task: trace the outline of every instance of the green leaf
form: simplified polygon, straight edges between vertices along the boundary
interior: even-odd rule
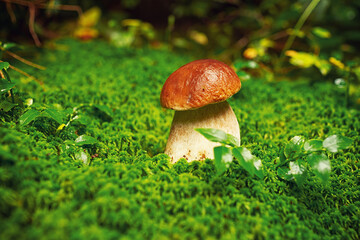
[[[302,185],[305,180],[306,172],[306,170],[302,161],[298,160],[299,161],[290,162],[289,165],[289,170],[287,174],[291,176],[295,179],[296,184],[300,186],[301,185]]]
[[[249,74],[241,70],[238,70],[237,73],[238,77],[242,80],[249,80],[251,77]]]
[[[251,160],[250,162],[248,158],[245,159],[242,155],[242,152],[243,148],[241,147],[237,147],[239,148],[233,148],[232,152],[235,157],[240,163],[241,166],[252,176],[253,176],[255,172],[255,168]]]
[[[5,93],[7,92],[15,86],[15,83],[11,83],[3,79],[0,79],[0,94]]]
[[[75,139],[75,144],[78,146],[89,145],[98,143],[96,142],[98,141],[94,138],[90,136],[84,135],[83,135],[79,136],[79,137]]]
[[[319,60],[318,57],[312,54],[303,52],[299,52],[291,51],[292,54],[288,54],[286,55],[290,56],[290,63],[295,66],[297,66],[303,68],[307,68],[312,66]]]
[[[239,139],[238,139],[232,135],[227,133],[223,131],[218,129],[206,128],[196,128],[195,130],[197,131],[210,141],[215,142],[221,143],[227,145],[234,146],[232,147],[239,146],[240,144]]]
[[[86,126],[87,125],[91,123],[91,121],[90,117],[89,117],[85,115],[77,115],[72,119],[77,121],[81,124]]]
[[[360,66],[356,66],[358,67],[354,67],[352,71],[353,71],[358,79],[360,79]]]
[[[305,140],[302,136],[294,136],[290,141],[285,147],[284,153],[287,159],[292,158],[301,153],[303,144]]]
[[[321,59],[317,59],[314,63],[314,65],[318,68],[320,72],[323,76],[328,74],[327,73],[331,70],[331,65],[328,61]]]
[[[85,152],[82,150],[81,150],[75,153],[75,159],[79,160],[83,162],[83,164],[88,165],[90,164],[90,155]]]
[[[305,170],[303,166],[301,165],[299,161],[293,161],[295,162],[290,162],[289,165],[289,170],[288,174],[293,175],[301,175],[304,171]]]
[[[264,174],[262,170],[263,169],[258,169],[260,170],[256,170],[255,173],[255,174],[258,178],[263,179],[264,178]]]
[[[215,169],[216,167],[217,173],[219,175],[226,171],[232,161],[233,157],[230,149],[224,146],[216,146],[218,147],[214,147]]]
[[[63,114],[61,114],[58,110],[52,109],[45,109],[42,113],[43,116],[48,117],[54,119],[57,123],[62,124],[63,122],[63,116],[64,118]]]
[[[66,140],[65,139],[64,144],[69,145],[75,145],[75,142],[71,140]]]
[[[316,27],[312,29],[313,34],[317,36],[317,37],[324,38],[329,38],[331,37],[331,33],[326,29],[320,27]]]
[[[32,109],[29,110],[22,115],[19,119],[20,123],[20,125],[24,125],[24,126],[28,124],[32,121],[39,116],[40,116],[41,113],[39,111]]]
[[[299,29],[294,29],[290,28],[289,30],[288,28],[286,32],[290,35],[294,35],[300,38],[303,38],[305,36],[305,32]]]
[[[346,87],[346,85],[347,85],[345,80],[342,78],[338,78],[334,80],[334,84],[339,88],[341,89]]]
[[[302,186],[305,181],[307,175],[307,171],[305,168],[302,174],[294,175],[295,181],[298,186]]]
[[[258,68],[260,66],[254,61],[248,61],[240,60],[236,60],[234,63],[234,67],[238,70],[245,68],[254,69]]]
[[[255,156],[251,154],[251,153],[247,148],[243,147],[234,147],[232,151],[234,156],[238,159],[240,163],[248,173],[252,176],[254,175],[254,174],[260,178],[263,178],[262,165],[261,160],[259,159]]]
[[[102,105],[94,104],[93,106],[109,116],[110,117],[112,117],[112,113],[111,109],[107,106],[106,105]]]
[[[278,168],[277,171],[278,176],[283,179],[289,181],[294,179],[294,177],[292,175],[288,174],[289,170],[289,168],[287,167],[281,167],[283,168]]]
[[[347,148],[352,145],[353,141],[351,138],[349,138],[339,135],[331,135],[323,141],[323,147],[327,149],[329,151],[335,153],[339,151]]]
[[[304,147],[305,151],[312,152],[318,151],[322,150],[322,146],[323,142],[322,140],[312,139],[313,140],[309,140],[305,142]]]
[[[305,180],[306,176],[306,169],[305,169],[303,161],[299,160],[297,161],[293,161],[289,162],[289,167],[284,167],[286,166],[277,169],[277,173],[279,177],[283,179],[288,181],[295,180],[295,183],[299,186],[301,186]]]
[[[31,98],[26,99],[23,103],[25,105],[29,107],[30,106],[33,104],[33,99]]]
[[[254,61],[246,61],[244,65],[242,66],[246,68],[255,69],[259,67],[259,65]]]
[[[7,62],[0,62],[0,71],[4,69],[7,70],[10,66],[11,65]]]
[[[1,102],[0,103],[0,111],[8,112],[9,111],[14,107],[18,105],[19,104],[16,104],[9,102],[5,100]]]
[[[280,151],[279,155],[278,160],[280,160],[280,162],[277,161],[278,166],[279,165],[283,165],[282,164],[287,161],[286,157],[284,153],[284,149],[282,149],[284,148],[280,149]]]
[[[13,48],[17,47],[19,46],[15,43],[7,42],[9,43],[5,43],[4,42],[3,47],[5,50],[9,50]]]
[[[312,168],[315,175],[320,178],[320,180],[324,183],[326,183],[328,180],[330,175],[331,169],[330,161],[325,154],[310,154],[307,158],[308,163],[309,163]]]

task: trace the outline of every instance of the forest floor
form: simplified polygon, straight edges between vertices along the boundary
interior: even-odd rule
[[[16,107],[8,113],[1,113],[0,133],[0,239],[266,239],[360,239],[360,110],[345,107],[345,90],[325,81],[286,81],[270,82],[257,78],[243,81],[241,91],[228,100],[239,121],[241,132],[241,143],[263,162],[264,180],[251,176],[234,160],[228,170],[220,176],[215,174],[214,160],[170,163],[168,155],[163,154],[174,111],[161,108],[159,98],[162,86],[168,76],[179,67],[195,59],[163,50],[116,48],[102,41],[82,42],[68,39],[57,42],[57,49],[44,49],[34,61],[47,68],[42,71],[20,66],[44,82],[43,86],[12,71],[8,72],[16,84],[15,95],[26,101],[23,106]],[[323,139],[334,134],[354,139],[352,146],[336,153],[325,152],[331,163],[331,175],[325,185],[310,172],[301,186],[279,177],[276,168],[281,152],[292,137],[302,136],[306,139]],[[19,117],[29,111],[27,118]]]

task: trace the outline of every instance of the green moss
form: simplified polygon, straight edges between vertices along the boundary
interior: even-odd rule
[[[0,134],[0,239],[9,239],[205,239],[325,239],[358,239],[360,230],[360,153],[359,149],[360,114],[358,110],[344,108],[344,92],[331,84],[320,82],[310,85],[306,82],[278,82],[270,83],[257,79],[243,82],[242,90],[229,100],[240,123],[242,143],[264,162],[265,170],[264,181],[249,177],[235,160],[228,171],[222,176],[216,178],[213,160],[188,163],[184,159],[172,165],[163,152],[174,112],[160,108],[159,97],[162,85],[170,73],[191,59],[160,50],[114,48],[101,41],[82,43],[71,40],[64,40],[58,43],[68,47],[68,51],[46,50],[41,54],[39,63],[48,67],[45,71],[32,72],[45,82],[46,92],[35,82],[26,83],[17,73],[9,72],[17,84],[16,92],[34,99],[33,109],[49,108],[56,109],[65,115],[64,124],[68,121],[69,115],[76,106],[79,118],[70,123],[63,131],[55,131],[59,124],[49,118],[38,118],[25,127],[15,123],[21,110],[14,108],[15,121],[1,123]],[[333,168],[328,185],[322,185],[313,175],[308,175],[304,185],[300,188],[294,183],[281,180],[276,175],[275,163],[280,151],[292,136],[301,135],[307,138],[324,138],[333,134],[341,134],[355,139],[353,146],[346,150],[328,156]],[[98,143],[81,147],[69,147],[65,140],[75,140],[81,133],[96,138]],[[73,156],[79,149],[86,152],[92,160],[89,167]],[[93,106],[107,106],[111,111],[107,112]]]

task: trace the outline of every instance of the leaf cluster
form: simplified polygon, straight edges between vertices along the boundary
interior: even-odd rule
[[[230,166],[233,161],[233,156],[238,160],[240,165],[252,176],[256,176],[259,178],[263,178],[262,165],[261,160],[256,157],[257,156],[252,155],[250,151],[246,148],[240,146],[240,140],[232,135],[225,132],[219,129],[205,128],[197,128],[196,131],[197,131],[210,141],[222,144],[220,146],[214,147],[214,157],[216,170],[218,175],[223,174]]]
[[[293,137],[281,152],[277,166],[277,170],[278,176],[286,180],[294,180],[298,185],[302,185],[306,179],[306,175],[310,172],[320,179],[323,184],[328,182],[331,171],[331,164],[329,159],[325,153],[325,150],[334,153],[352,146],[353,141],[352,139],[339,135],[331,135],[324,140],[314,139],[308,140],[306,141],[304,137],[298,136]]]
[[[94,108],[99,110],[103,114],[105,118],[111,118],[112,112],[106,105],[91,104],[87,105],[83,104],[81,106],[65,110],[59,110],[46,107],[42,107],[42,110],[38,110],[33,108],[28,109],[24,114],[19,117],[19,125],[24,127],[36,121],[37,123],[42,125],[46,123],[46,119],[54,120],[57,124],[55,125],[48,125],[46,130],[49,134],[47,135],[52,135],[56,137],[60,137],[62,141],[59,145],[55,146],[61,152],[67,152],[70,157],[74,160],[79,160],[85,164],[90,166],[92,158],[91,155],[97,149],[92,149],[98,142],[96,138],[83,134],[81,135],[73,134],[70,124],[79,124],[85,126],[88,124],[88,120],[83,115],[80,109],[85,108]],[[76,139],[72,138],[76,137]]]

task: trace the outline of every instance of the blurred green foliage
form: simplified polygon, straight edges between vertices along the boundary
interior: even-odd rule
[[[95,6],[101,8],[103,20],[112,21],[112,26],[117,20],[134,19],[152,24],[158,33],[157,40],[164,40],[164,32],[168,23],[168,16],[174,16],[175,24],[173,31],[173,44],[182,48],[187,48],[200,53],[221,55],[235,59],[241,56],[244,49],[249,46],[256,46],[261,60],[270,60],[268,55],[281,51],[284,43],[304,10],[311,1],[307,0],[289,1],[271,0],[265,1],[261,0],[255,1],[223,0],[219,1],[197,0],[182,0],[168,1],[164,0],[110,1],[68,1],[64,0],[59,2],[48,1],[55,5],[64,4],[71,4],[79,6],[85,11]],[[312,13],[300,32],[295,33],[298,37],[295,43],[296,50],[309,51],[318,55],[320,47],[322,54],[328,58],[336,53],[334,57],[342,59],[344,55],[354,55],[359,49],[360,35],[358,31],[359,14],[360,4],[356,1],[321,0]],[[11,35],[17,28],[25,27],[18,21],[12,25],[9,14],[2,14],[3,29],[0,36],[9,40],[17,34]],[[40,26],[46,16],[46,9],[39,11],[38,16]],[[20,15],[22,8],[13,3],[14,16],[24,17]],[[273,42],[271,44],[267,43],[268,54],[263,54],[261,48],[264,40]],[[78,16],[74,13],[62,12],[64,19]],[[199,40],[194,31],[207,39],[206,45],[203,40]],[[53,18],[54,22],[49,28],[56,27],[56,18]],[[61,19],[61,13],[56,16]],[[65,22],[58,22],[59,26]],[[5,6],[2,11],[6,13]],[[4,7],[6,3],[1,3]]]
[[[251,177],[235,158],[222,176],[217,176],[214,160],[188,163],[183,160],[171,165],[167,155],[162,154],[174,112],[160,108],[159,97],[162,85],[174,70],[192,59],[165,50],[117,48],[102,41],[79,42],[72,39],[55,42],[52,50],[43,51],[38,62],[47,67],[47,71],[39,71],[24,65],[20,67],[44,80],[44,86],[13,71],[8,70],[15,84],[14,93],[24,105],[16,106],[7,112],[0,111],[0,239],[170,239],[243,239],[247,238],[266,239],[359,239],[360,223],[359,184],[360,114],[358,110],[344,107],[343,89],[326,82],[315,82],[311,85],[304,81],[290,82],[268,82],[260,78],[243,81],[241,91],[229,100],[240,125],[243,146],[249,149],[256,158],[262,159],[264,180]],[[302,186],[281,179],[277,173],[278,156],[293,136],[303,136],[308,139],[323,139],[335,134],[350,137],[355,141],[348,149],[334,153],[325,152],[332,166],[328,185],[323,185],[314,174],[308,174]],[[41,113],[52,108],[51,114],[35,118],[27,124],[20,124],[22,116],[33,109]],[[237,62],[238,68],[257,65]],[[60,118],[53,112],[62,113]]]
[[[61,36],[75,36],[83,41],[101,37],[118,47],[149,47],[159,49],[168,49],[182,53],[186,53],[196,58],[214,58],[230,63],[247,59],[256,62],[259,67],[245,72],[249,76],[259,76],[271,81],[282,79],[295,79],[305,77],[313,81],[327,81],[334,82],[338,79],[343,79],[348,106],[360,104],[360,61],[359,57],[360,35],[358,27],[360,20],[360,5],[358,1],[314,0],[283,1],[277,0],[264,1],[216,0],[182,0],[168,1],[164,0],[110,1],[49,1],[50,6],[60,6],[60,4],[70,4],[81,7],[85,12],[78,20],[78,14],[74,12],[61,12],[48,9],[38,9],[35,22],[38,35],[42,39],[57,38]],[[5,42],[21,40],[26,35],[15,32],[28,32],[26,24],[20,24],[20,20],[24,17],[24,8],[13,3],[13,15],[19,16],[19,21],[12,23],[10,11],[6,14],[0,14],[3,25],[0,36]],[[49,10],[52,14],[44,14]],[[52,24],[44,24],[50,20]]]

